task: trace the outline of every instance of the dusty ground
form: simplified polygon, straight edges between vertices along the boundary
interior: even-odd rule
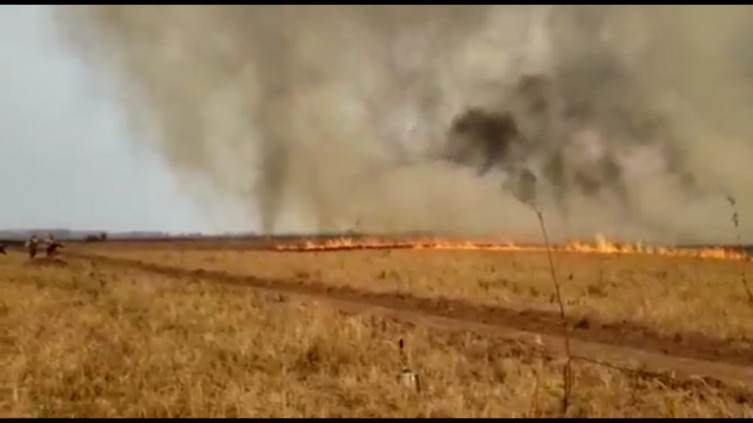
[[[532,328],[555,329],[551,317],[550,286],[543,256],[476,252],[411,251],[298,254],[208,250],[176,252],[108,246],[72,248],[172,268],[171,273],[143,265],[65,257],[67,264],[31,264],[17,252],[0,260],[0,416],[26,416],[558,416],[562,397],[561,364],[546,347],[456,328],[411,324],[369,313],[344,313],[325,301],[292,295],[300,291],[336,298],[415,307],[420,313],[445,312],[470,321],[473,309],[492,324],[538,322]],[[622,331],[631,324],[642,324],[636,343],[659,342],[661,334],[672,334],[673,342],[705,360],[703,346],[721,338],[726,342],[718,361],[747,365],[747,345],[739,343],[751,324],[739,280],[740,264],[639,257],[617,258],[561,256],[557,257],[569,309],[577,316],[581,338],[611,336],[598,319],[624,319]],[[570,415],[596,417],[751,416],[751,396],[718,384],[688,383],[668,377],[657,377],[577,362]],[[397,340],[405,338],[414,370],[420,375],[423,389],[416,393],[397,385],[398,359]],[[288,295],[248,289],[266,277],[265,286],[298,287]],[[531,308],[528,312],[493,320],[504,310]],[[709,339],[694,339],[689,332],[700,332]],[[259,277],[231,285],[239,277]],[[584,328],[582,315],[591,318]],[[648,326],[657,334],[644,333]]]

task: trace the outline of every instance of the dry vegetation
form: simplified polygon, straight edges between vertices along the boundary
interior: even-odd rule
[[[0,415],[4,417],[183,416],[275,416],[457,416],[558,416],[562,392],[559,363],[543,358],[534,347],[461,332],[438,331],[365,315],[351,315],[317,304],[285,297],[260,294],[249,289],[156,276],[136,270],[118,271],[74,259],[65,267],[31,266],[18,254],[0,261],[0,369]],[[579,363],[575,368],[577,384],[568,413],[573,416],[727,416],[753,416],[750,405],[722,391],[703,385],[686,386]],[[398,338],[404,338],[415,370],[422,376],[422,391],[415,393],[398,385]],[[407,255],[393,253],[394,262],[388,269],[404,267],[404,274],[414,275],[430,263],[425,260],[406,266]],[[332,257],[345,266],[353,266],[341,256],[320,255],[324,267]],[[258,266],[266,271],[283,271],[281,262]],[[470,256],[458,255],[458,262],[467,267]],[[390,263],[377,253],[373,263]],[[296,261],[311,263],[307,256],[298,256]],[[521,266],[530,266],[529,259],[519,258]],[[428,282],[415,284],[425,290]],[[238,257],[259,257],[251,253]]]
[[[411,250],[328,252],[297,254],[257,251],[221,250],[120,250],[111,246],[98,249],[98,254],[129,258],[151,263],[196,269],[213,270],[264,277],[297,279],[303,282],[320,281],[335,285],[356,287],[366,291],[410,293],[421,297],[462,299],[475,304],[557,312],[546,254],[528,252],[440,251]],[[753,311],[740,284],[741,270],[753,271],[753,264],[743,262],[644,255],[626,256],[575,254],[557,254],[555,260],[567,313],[576,319],[589,317],[612,322],[629,321],[653,328],[669,336],[679,333],[696,332],[712,338],[722,338],[753,345]]]

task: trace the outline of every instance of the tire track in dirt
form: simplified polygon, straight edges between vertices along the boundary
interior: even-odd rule
[[[539,310],[514,310],[506,308],[471,304],[461,300],[441,298],[422,298],[404,293],[382,293],[363,291],[344,286],[335,286],[320,282],[262,278],[210,270],[192,270],[144,262],[136,260],[70,252],[68,257],[86,260],[116,267],[134,269],[181,279],[196,279],[257,289],[273,293],[296,295],[324,301],[346,311],[357,313],[374,313],[417,324],[444,329],[470,330],[495,336],[501,336],[529,343],[543,344],[547,349],[562,354],[562,326],[558,313]],[[569,322],[572,353],[588,361],[600,361],[630,369],[654,370],[697,379],[716,380],[729,385],[753,387],[753,349],[736,346],[733,342],[705,337],[699,334],[678,334],[670,338],[633,322],[607,323],[591,321]]]

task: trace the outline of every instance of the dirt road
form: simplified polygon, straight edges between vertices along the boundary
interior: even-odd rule
[[[336,287],[320,281],[302,281],[279,279],[265,279],[216,271],[192,270],[141,262],[136,260],[108,257],[71,251],[67,256],[73,259],[88,260],[109,266],[137,269],[180,279],[195,280],[243,286],[275,294],[302,296],[323,302],[348,312],[378,314],[401,320],[446,330],[469,330],[493,336],[513,339],[542,346],[545,353],[555,358],[563,357],[562,325],[556,313],[538,310],[513,310],[505,308],[481,306],[454,299],[425,299],[402,293],[379,293],[362,291],[347,287]],[[584,319],[569,322],[572,352],[581,359],[606,363],[622,368],[663,374],[708,384],[722,384],[726,387],[747,392],[753,387],[753,350],[735,345],[730,341],[712,339],[696,334],[677,334],[667,337],[649,328],[625,321],[614,324]]]

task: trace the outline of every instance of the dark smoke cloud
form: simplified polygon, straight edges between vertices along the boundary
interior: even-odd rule
[[[245,199],[250,211],[258,212],[265,233],[288,228],[323,231],[349,229],[356,222],[371,231],[430,230],[474,235],[497,234],[519,237],[535,234],[535,222],[516,198],[535,202],[546,211],[556,236],[591,236],[596,232],[623,238],[669,241],[716,241],[730,238],[723,192],[735,192],[744,215],[753,189],[746,180],[753,173],[742,159],[752,153],[751,90],[751,7],[649,6],[67,6],[59,10],[59,20],[67,38],[113,83],[139,134],[156,144],[199,197],[211,204],[211,196],[190,181],[195,174],[210,178],[214,190]]]

